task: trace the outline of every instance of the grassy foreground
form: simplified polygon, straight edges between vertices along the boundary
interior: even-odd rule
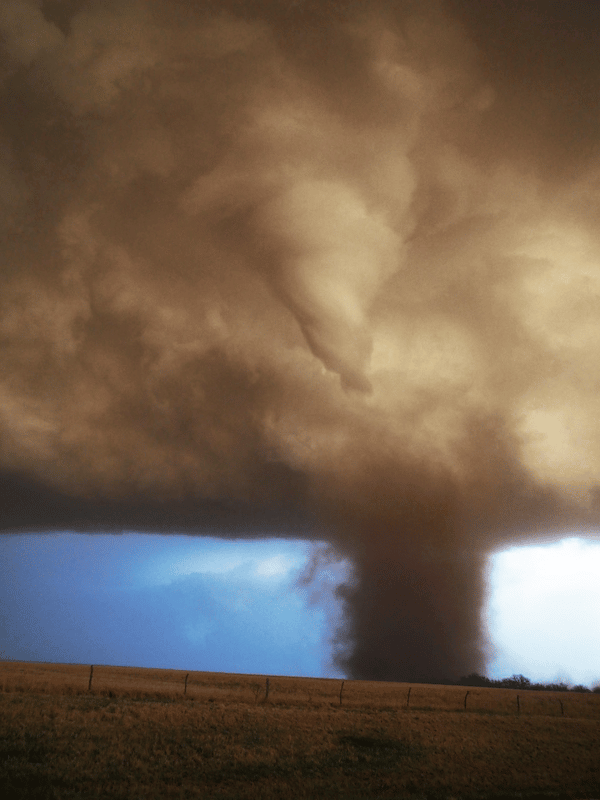
[[[190,673],[186,689],[184,671],[94,667],[92,690],[88,690],[90,666],[0,662],[0,798],[122,798],[127,800],[161,798],[269,799],[280,798],[348,798],[447,798],[600,798],[600,695],[473,689],[466,688],[346,681],[340,698],[341,681],[270,676],[267,698],[265,676]]]

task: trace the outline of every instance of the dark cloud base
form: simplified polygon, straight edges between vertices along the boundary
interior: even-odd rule
[[[0,502],[2,506],[0,530],[10,532],[76,531],[94,533],[119,533],[125,531],[140,531],[160,533],[178,532],[194,534],[215,534],[235,538],[254,538],[270,535],[315,538],[316,519],[293,515],[288,508],[273,509],[211,500],[200,501],[188,498],[180,502],[159,502],[150,497],[117,501],[103,498],[88,499],[70,496],[52,487],[18,474],[5,473],[0,478]]]

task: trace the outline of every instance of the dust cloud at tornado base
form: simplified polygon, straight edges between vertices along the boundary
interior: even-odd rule
[[[595,536],[600,458],[600,322],[599,162],[591,110],[600,72],[595,49],[576,35],[586,21],[510,17],[518,5],[507,3],[503,29],[462,3],[244,2],[45,2],[16,0],[2,4],[0,175],[2,287],[0,295],[0,412],[3,524],[6,530],[153,530],[229,536],[288,535],[328,541],[335,556],[352,561],[353,581],[337,588],[345,610],[337,660],[352,678],[436,681],[484,668],[487,645],[481,622],[486,556],[503,545],[557,535],[575,524]]]

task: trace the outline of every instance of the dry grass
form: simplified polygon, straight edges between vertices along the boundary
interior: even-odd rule
[[[340,706],[340,681],[271,677],[268,701],[263,676],[190,673],[186,696],[184,690],[185,672],[104,667],[95,666],[92,691],[88,693],[89,666],[0,662],[0,789],[4,798],[213,798],[221,800],[237,798],[399,798],[600,797],[600,696],[520,692],[521,713],[517,715],[515,690],[471,689],[465,713],[463,687],[413,686],[407,711],[408,685],[346,681]]]

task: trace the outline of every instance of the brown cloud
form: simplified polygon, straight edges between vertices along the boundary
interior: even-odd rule
[[[347,619],[345,662],[353,676],[433,680],[480,668],[486,651],[480,628],[483,559],[492,548],[529,536],[558,534],[568,524],[592,525],[600,465],[597,346],[600,275],[597,224],[598,170],[584,126],[581,153],[566,148],[564,108],[556,101],[550,66],[523,83],[524,68],[495,27],[455,2],[451,14],[435,3],[199,3],[156,2],[65,3],[13,0],[0,15],[4,46],[0,151],[2,250],[0,423],[5,529],[132,528],[248,535],[280,533],[324,538],[355,563],[356,584],[343,590]],[[588,87],[600,70],[591,60],[578,69],[572,42],[561,40],[571,88],[581,94],[580,120],[587,119]],[[526,100],[536,109],[534,120],[520,110]],[[564,156],[563,168],[550,168],[556,154]]]

